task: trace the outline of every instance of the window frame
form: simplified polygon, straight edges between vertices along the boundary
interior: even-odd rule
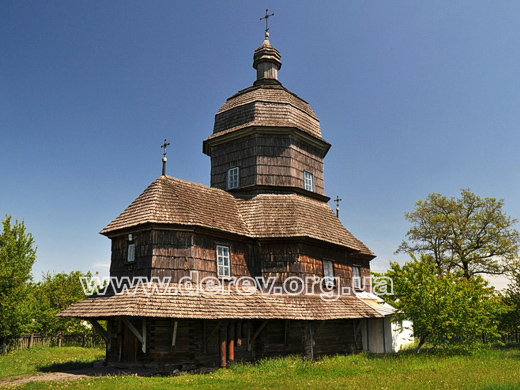
[[[359,266],[352,266],[352,286],[354,290],[363,290],[362,278],[361,271],[361,267]],[[357,271],[357,275],[355,275],[355,271]]]
[[[330,260],[322,260],[323,276],[323,283],[324,283],[326,287],[331,287],[335,285],[334,267],[334,263]],[[329,272],[326,271],[331,271],[329,275]]]
[[[308,191],[313,192],[315,191],[314,178],[314,177],[313,173],[308,171],[304,170],[304,189]]]
[[[240,186],[240,169],[239,165],[234,167],[230,168],[226,171],[226,190],[230,190],[232,189],[239,188]]]
[[[231,277],[231,250],[230,246],[226,245],[216,245],[216,249],[215,251],[216,257],[217,277],[222,278],[227,278]],[[221,250],[226,250],[228,254],[220,253]],[[223,259],[223,264],[219,264],[221,259]],[[222,266],[223,273],[221,275],[220,270]],[[224,263],[227,258],[227,264]]]
[[[135,242],[131,240],[129,240],[128,239],[127,244],[126,263],[135,263]]]

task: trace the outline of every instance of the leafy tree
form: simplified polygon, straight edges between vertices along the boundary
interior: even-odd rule
[[[512,269],[518,258],[520,235],[513,227],[517,220],[506,215],[503,210],[504,201],[493,198],[481,198],[473,193],[468,189],[462,189],[460,198],[449,198],[437,193],[429,194],[427,199],[416,202],[415,210],[405,213],[405,218],[414,225],[406,234],[408,241],[403,241],[396,253],[402,252],[429,255],[435,263],[439,274],[446,272],[462,270],[467,279],[479,273],[496,274],[502,274]]]
[[[494,295],[494,287],[488,287],[487,282],[478,275],[469,279],[464,277],[462,272],[437,275],[434,262],[428,257],[423,256],[419,261],[415,258],[401,267],[398,263],[392,263],[387,275],[392,278],[394,287],[394,296],[388,296],[392,304],[397,310],[395,321],[407,319],[413,321],[414,334],[420,340],[417,350],[417,354],[426,341],[435,346],[446,344],[450,344],[472,346],[481,337],[488,339],[498,337],[497,327],[498,319],[505,309],[501,299]]]
[[[501,322],[501,330],[506,334],[515,338],[516,342],[519,342],[520,330],[520,272],[516,271],[513,275],[513,279],[505,291],[503,299],[505,304],[511,309],[502,315]]]
[[[33,293],[33,297],[35,305],[33,330],[37,332],[49,334],[62,333],[62,334],[85,333],[90,329],[90,326],[86,326],[84,321],[78,319],[66,317],[56,317],[57,314],[71,305],[78,302],[86,297],[79,278],[85,275],[79,271],[74,271],[68,274],[64,273],[59,273],[52,275],[49,273],[45,274],[42,281],[34,286]]]
[[[31,270],[36,258],[36,250],[31,233],[27,232],[23,220],[20,224],[17,219],[12,226],[11,222],[12,216],[7,216],[2,222],[3,229],[0,235],[0,353],[4,353],[8,345],[25,331],[30,323],[31,309],[28,298],[29,292],[29,283],[31,279]]]

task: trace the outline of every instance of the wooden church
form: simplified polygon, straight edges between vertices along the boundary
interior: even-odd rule
[[[253,85],[228,98],[215,116],[213,133],[203,141],[203,152],[211,158],[211,187],[184,181],[162,174],[125,210],[100,232],[112,241],[110,276],[129,283],[112,283],[105,289],[68,308],[59,315],[90,320],[106,341],[106,358],[108,363],[147,364],[162,368],[187,370],[205,366],[224,367],[234,361],[253,361],[259,358],[295,354],[313,358],[370,349],[369,323],[384,320],[384,313],[355,296],[357,291],[370,291],[370,262],[376,255],[345,228],[329,206],[324,187],[324,159],[331,145],[323,138],[318,118],[307,102],[283,87],[278,78],[282,55],[271,45],[267,31],[265,41],[255,50],[253,65],[258,75]],[[218,285],[223,288],[217,291],[193,288],[189,292],[184,281],[196,275],[201,286]],[[294,291],[296,280],[304,280],[305,288],[312,284],[312,292],[298,293],[286,290],[289,285]],[[271,291],[263,290],[251,280],[272,281]],[[151,280],[148,284],[131,282],[132,278]],[[334,295],[334,299],[324,299],[324,289]],[[98,320],[107,320],[107,330],[99,325]],[[166,279],[169,293],[163,293]]]

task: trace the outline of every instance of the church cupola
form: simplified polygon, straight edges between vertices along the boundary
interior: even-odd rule
[[[278,194],[296,193],[324,201],[328,201],[324,187],[323,160],[331,145],[322,138],[319,119],[306,101],[282,86],[278,79],[278,71],[281,67],[281,53],[270,44],[267,20],[271,16],[266,11],[266,21],[265,40],[254,52],[253,66],[257,73],[256,81],[249,87],[238,92],[227,100],[215,116],[213,132],[203,143],[203,152],[211,157],[211,186],[225,190],[238,197],[248,197],[263,193]]]
[[[254,53],[254,57],[253,68],[255,68],[257,72],[257,78],[255,85],[261,83],[278,82],[278,71],[281,67],[281,55],[277,49],[272,46],[269,40],[269,33],[266,31],[265,39],[261,46],[256,49]]]

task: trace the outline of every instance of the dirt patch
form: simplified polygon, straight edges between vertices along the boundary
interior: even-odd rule
[[[153,370],[142,368],[131,369],[114,367],[97,366],[93,367],[87,368],[64,372],[59,372],[45,373],[34,375],[34,374],[14,376],[0,379],[0,387],[4,387],[20,385],[33,381],[48,381],[71,380],[76,380],[88,377],[115,375],[133,375],[143,377],[148,377],[157,375],[157,372]]]

